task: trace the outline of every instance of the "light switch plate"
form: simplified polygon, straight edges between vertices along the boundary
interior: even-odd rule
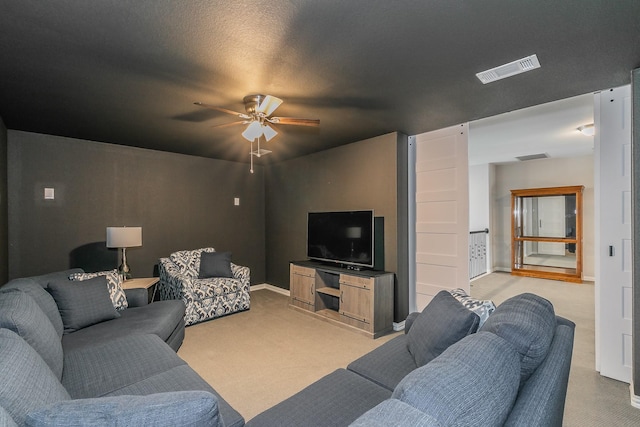
[[[234,206],[239,206],[240,204],[240,199],[237,197],[235,197],[234,200]]]
[[[54,200],[55,198],[55,192],[54,188],[44,188],[44,199],[47,200]]]

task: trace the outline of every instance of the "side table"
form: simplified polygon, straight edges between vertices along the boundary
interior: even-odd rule
[[[149,303],[154,302],[158,281],[159,283],[159,277],[152,277],[150,278],[136,278],[127,280],[122,282],[121,286],[123,289],[127,289],[144,288],[148,290],[149,296]]]

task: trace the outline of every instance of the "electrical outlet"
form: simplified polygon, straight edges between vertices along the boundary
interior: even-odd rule
[[[237,197],[235,197],[234,200],[234,206],[239,206],[240,204],[240,199]]]

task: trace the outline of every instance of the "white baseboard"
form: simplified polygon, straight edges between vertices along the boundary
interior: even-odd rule
[[[270,284],[264,283],[262,284],[253,285],[249,288],[251,292],[259,290],[268,290],[284,295],[288,297],[290,296],[290,291]]]

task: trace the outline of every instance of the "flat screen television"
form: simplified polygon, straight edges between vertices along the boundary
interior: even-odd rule
[[[307,257],[314,260],[346,265],[348,267],[361,267],[374,268],[374,215],[373,210],[361,210],[357,211],[325,212],[308,212],[307,241]]]

